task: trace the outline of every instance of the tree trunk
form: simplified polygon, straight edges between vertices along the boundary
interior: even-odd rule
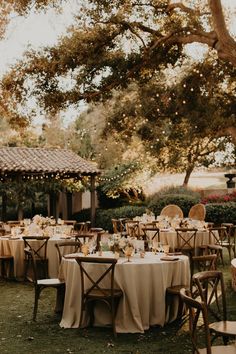
[[[192,173],[194,168],[193,166],[189,166],[186,170],[186,172],[183,183],[183,187],[187,187],[190,177],[191,173]]]

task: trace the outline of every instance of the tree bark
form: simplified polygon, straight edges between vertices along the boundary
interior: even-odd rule
[[[194,166],[191,166],[187,167],[187,168],[183,183],[183,187],[187,187],[187,186],[189,182],[190,176],[194,169]]]

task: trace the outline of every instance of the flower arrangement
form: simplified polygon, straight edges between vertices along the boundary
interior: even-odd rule
[[[108,245],[111,251],[116,252],[124,252],[126,248],[130,247],[133,248],[134,248],[132,241],[133,240],[129,237],[125,237],[120,234],[116,233],[118,234],[113,234],[109,237],[108,241]]]
[[[54,219],[48,217],[44,217],[40,215],[36,214],[32,219],[32,223],[33,223],[41,227],[42,228],[46,226],[53,225],[54,223]]]

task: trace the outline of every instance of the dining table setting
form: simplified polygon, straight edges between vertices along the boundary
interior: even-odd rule
[[[116,317],[116,329],[117,333],[142,333],[151,326],[158,325],[162,326],[176,319],[178,312],[178,299],[176,299],[172,305],[171,316],[166,306],[166,288],[173,285],[184,284],[188,285],[190,282],[190,274],[189,259],[186,255],[178,254],[174,255],[162,252],[137,252],[134,248],[132,254],[124,253],[122,257],[116,251],[101,251],[94,254],[90,254],[90,257],[106,257],[117,258],[117,262],[114,277],[116,287],[122,290],[123,294],[118,307]],[[62,260],[59,272],[59,278],[64,280],[66,284],[66,288],[64,304],[60,326],[63,328],[79,328],[81,311],[80,303],[81,299],[81,291],[80,270],[75,258],[84,254],[82,253],[66,254]],[[111,323],[110,313],[105,306],[98,303],[95,308],[95,317],[94,326],[103,326]],[[95,263],[87,265],[86,270],[94,276],[99,270]],[[82,326],[86,326],[88,318],[85,315]]]
[[[169,245],[170,250],[174,251],[178,247],[177,240],[177,229],[185,230],[187,236],[189,230],[196,230],[196,235],[194,247],[198,248],[204,245],[215,243],[216,240],[213,236],[209,231],[209,227],[208,223],[203,220],[197,220],[186,217],[187,218],[181,218],[176,215],[175,217],[171,218],[171,217],[159,215],[155,217],[155,214],[143,214],[142,216],[138,216],[133,218],[133,220],[139,223],[139,232],[140,238],[145,240],[147,245],[151,240],[155,240],[159,242],[163,245]],[[213,231],[215,232],[217,238],[217,232]]]
[[[34,235],[36,244],[42,236],[47,238],[48,278],[61,278],[65,283],[65,295],[60,324],[61,328],[75,328],[88,326],[89,317],[86,310],[81,324],[81,272],[76,259],[81,256],[96,257],[101,259],[116,259],[116,266],[114,274],[115,287],[123,293],[118,305],[115,319],[116,333],[143,333],[152,326],[162,326],[175,320],[179,312],[179,298],[175,297],[171,304],[171,312],[167,305],[166,296],[166,289],[181,284],[190,285],[191,270],[190,265],[191,260],[186,254],[176,251],[177,237],[177,228],[184,228],[187,235],[194,227],[198,240],[196,245],[206,244],[209,240],[208,224],[203,221],[175,217],[144,215],[133,219],[139,230],[139,236],[132,236],[122,233],[111,233],[105,232],[99,239],[95,237],[82,240],[80,249],[75,254],[73,248],[67,250],[59,261],[56,247],[58,243],[77,239],[76,233],[72,225],[65,225],[62,220],[56,220],[38,215],[31,219],[26,219],[19,225],[12,226],[8,232],[0,237],[0,254],[11,254],[14,258],[14,277],[20,281],[24,276],[24,237]],[[110,312],[104,304],[97,302],[94,311],[94,326],[101,326],[110,325],[112,320]],[[95,261],[84,265],[87,272],[99,276],[100,269]],[[104,286],[109,285],[104,281]]]
[[[16,226],[9,227],[9,223],[5,225],[5,234],[0,236],[0,255],[12,255],[14,259],[13,272],[13,277],[17,280],[24,280],[24,271],[25,265],[24,261],[25,257],[24,248],[25,246],[24,237],[30,236],[36,238],[32,241],[36,248],[40,247],[41,237],[48,238],[46,255],[48,260],[48,275],[51,279],[57,277],[59,269],[59,260],[56,247],[54,246],[58,243],[74,240],[76,236],[79,241],[78,233],[75,233],[72,225],[65,225],[62,219],[55,220],[55,219],[39,215],[35,215],[32,219],[25,219]],[[95,241],[91,239],[91,243],[95,244]],[[71,246],[71,252],[73,249]]]

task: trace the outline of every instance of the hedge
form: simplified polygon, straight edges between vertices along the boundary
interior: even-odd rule
[[[99,207],[96,211],[96,215],[95,226],[100,227],[101,227],[105,230],[111,232],[113,231],[111,219],[117,219],[126,217],[128,218],[132,218],[136,216],[141,216],[146,211],[146,207],[144,206],[133,206],[127,205],[129,206],[118,207],[120,208],[103,209],[99,209]],[[82,211],[73,215],[72,218],[78,221],[78,222],[90,220],[90,209],[83,209]]]
[[[149,202],[147,206],[156,216],[161,214],[160,213],[161,211],[166,205],[171,204],[175,204],[179,206],[182,210],[184,214],[185,217],[187,217],[189,211],[192,206],[198,203],[199,203],[199,198],[198,196],[179,194],[174,194],[158,195],[158,194],[153,196],[153,197]]]
[[[116,219],[125,217],[130,218],[143,215],[146,211],[146,206],[131,206],[129,205],[118,208],[106,209],[96,209],[96,219],[95,223],[97,227],[101,227],[105,230],[112,232],[112,224],[111,220],[112,218]],[[206,221],[210,222],[214,222],[215,225],[219,225],[222,223],[232,223],[236,224],[236,202],[230,202],[226,203],[212,203],[206,205]],[[156,203],[150,204],[147,206],[156,214],[154,215],[159,215],[162,208],[168,204],[176,204],[180,206],[184,213],[184,216],[187,217],[190,207],[199,201],[194,199],[194,197],[188,196],[176,196],[166,196],[156,201]],[[82,211],[73,215],[73,219],[80,221],[85,221],[90,220],[90,209],[83,209]]]
[[[236,224],[236,202],[229,202],[225,203],[214,203],[206,204],[206,221],[210,222],[214,222],[215,225],[219,225],[222,223],[231,223]]]

